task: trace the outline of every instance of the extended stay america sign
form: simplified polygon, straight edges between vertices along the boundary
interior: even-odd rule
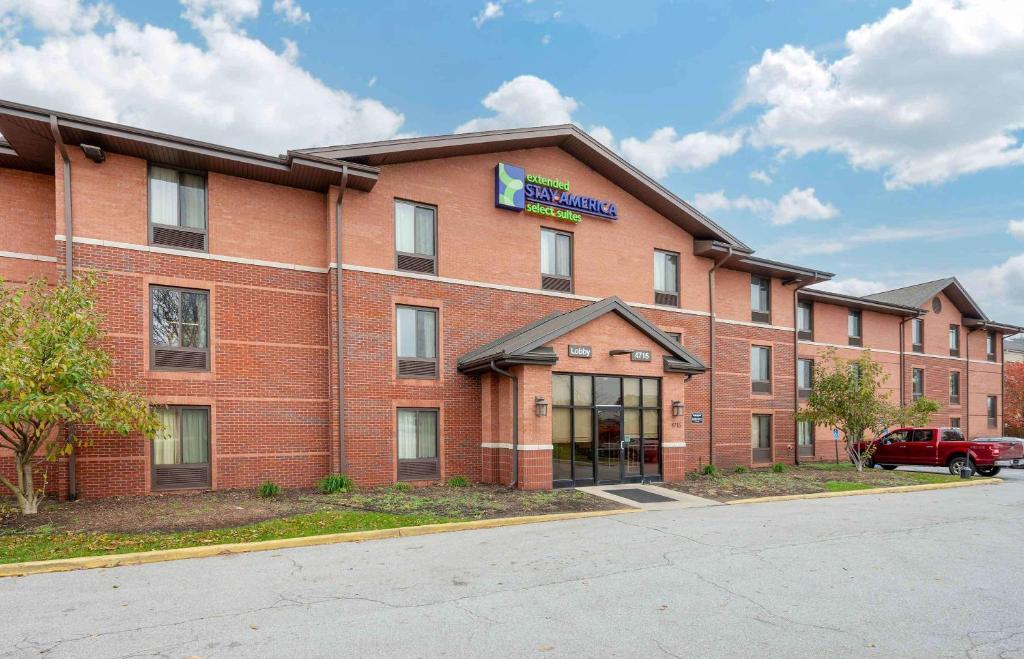
[[[539,215],[573,223],[579,223],[584,215],[610,220],[618,220],[616,203],[570,192],[570,181],[545,177],[527,173],[524,168],[499,162],[495,169],[495,203],[496,207]]]

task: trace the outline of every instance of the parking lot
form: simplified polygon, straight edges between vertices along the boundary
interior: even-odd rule
[[[949,490],[675,510],[418,537],[0,580],[0,657],[147,656],[189,657],[260,656],[519,656],[1017,656],[1024,653],[1020,592],[1024,589],[1024,471],[1005,470],[1005,484]]]

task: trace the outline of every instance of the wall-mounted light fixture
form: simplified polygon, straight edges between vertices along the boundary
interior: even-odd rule
[[[104,150],[101,147],[93,145],[82,144],[81,147],[83,152],[89,159],[98,164],[104,162],[106,157]]]
[[[536,416],[541,417],[547,416],[548,404],[542,395],[535,398],[535,404]]]
[[[684,411],[684,406],[682,402],[678,400],[673,400],[671,405],[672,415],[674,417],[678,417],[683,415]]]

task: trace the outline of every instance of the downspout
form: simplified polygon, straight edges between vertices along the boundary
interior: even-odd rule
[[[714,465],[714,450],[715,442],[714,434],[715,366],[715,333],[716,315],[715,292],[715,274],[719,267],[733,256],[734,250],[732,245],[727,245],[727,254],[715,262],[708,272],[709,295],[709,395],[710,393],[708,426],[709,432],[709,465]]]
[[[798,294],[801,289],[819,282],[819,274],[816,270],[810,282],[800,281],[796,282],[796,287],[793,292],[794,356],[794,413],[799,410],[800,403],[798,382],[799,376],[799,338],[798,315],[799,305]],[[794,418],[794,464],[800,466],[799,445],[799,422]]]
[[[348,165],[343,165],[335,209],[336,263],[337,349],[338,372],[337,370],[339,429],[338,443],[339,453],[339,473],[344,473],[346,464],[345,453],[345,410],[343,341],[344,337],[343,293],[342,250],[342,238],[343,198],[349,175]]]
[[[511,379],[512,387],[512,451],[511,455],[512,473],[510,488],[515,488],[518,484],[518,453],[519,425],[518,418],[519,414],[518,389],[518,378],[511,372],[497,367],[495,361],[490,361],[489,366],[490,370],[501,375]]]
[[[71,161],[60,132],[56,115],[50,115],[49,120],[51,132],[62,158],[64,222],[65,250],[65,266],[64,273],[66,285],[70,285],[73,278],[73,225],[71,175]],[[77,497],[77,490],[76,469],[77,457],[74,448],[74,424],[68,424],[67,428],[68,436],[67,441],[71,448],[68,457],[68,501],[75,501]]]
[[[970,401],[971,397],[970,378],[971,367],[970,358],[970,335],[975,332],[978,328],[969,328],[967,332],[965,343],[965,366],[964,370],[965,380],[965,391],[963,392],[965,401],[964,410],[964,414],[965,426],[962,430],[966,439],[970,441]]]
[[[905,317],[901,319],[899,327],[899,368],[900,372],[899,379],[899,404],[901,407],[905,405],[905,373],[906,369],[905,362],[905,325],[908,319]]]

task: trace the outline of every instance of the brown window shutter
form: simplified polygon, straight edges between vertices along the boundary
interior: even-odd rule
[[[407,481],[420,480],[435,480],[439,478],[439,461],[435,458],[429,458],[425,459],[411,459],[398,461],[398,479]]]
[[[202,251],[206,251],[206,233],[202,232],[184,230],[172,227],[167,227],[154,224],[152,228],[152,244],[167,247]]]
[[[411,358],[398,358],[398,374],[401,377],[416,378],[437,378],[437,361]]]
[[[666,306],[672,306],[676,307],[679,306],[679,297],[677,293],[671,293],[655,291],[655,304]]]
[[[433,257],[402,253],[397,253],[396,265],[398,270],[430,274],[436,274],[436,261]]]
[[[542,289],[560,292],[571,292],[572,288],[571,278],[543,275],[542,276]]]

